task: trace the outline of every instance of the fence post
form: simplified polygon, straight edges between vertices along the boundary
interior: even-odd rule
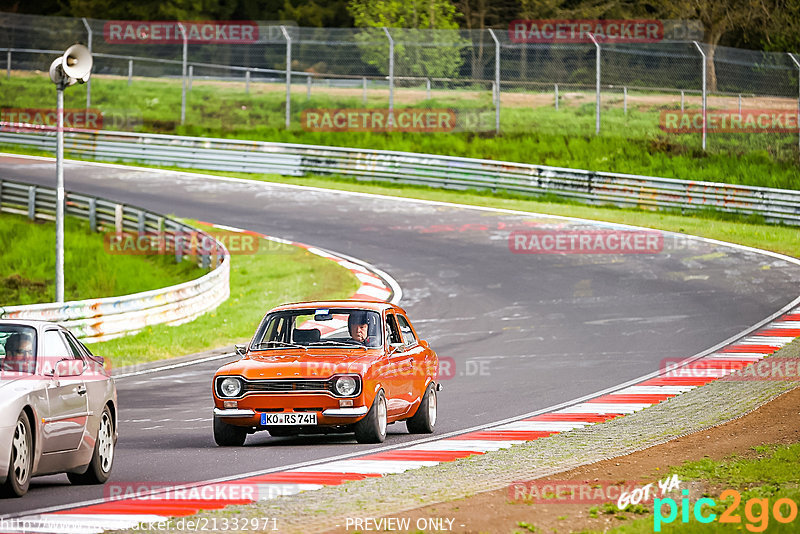
[[[681,113],[685,112],[684,111],[685,105],[685,91],[683,90],[681,90]]]
[[[145,213],[142,209],[137,212],[137,230],[139,234],[145,233],[146,217]]]
[[[362,97],[363,105],[367,106],[366,105],[367,103],[367,79],[366,77],[362,77]]]
[[[7,52],[7,78],[10,79],[11,71],[11,52],[10,48]]]
[[[559,109],[559,91],[558,84],[554,84],[555,107],[555,110],[558,111]]]
[[[701,55],[702,61],[702,149],[706,151],[707,127],[707,63],[706,54],[700,45],[697,41],[692,41]]]
[[[308,75],[307,76],[307,100],[310,100],[311,96],[312,86],[312,79],[310,74]]]
[[[132,86],[133,66],[133,59],[129,57],[128,64],[128,86]]]
[[[501,96],[500,73],[501,72],[500,65],[500,43],[493,30],[489,27],[488,31],[490,32],[491,36],[495,43],[495,105],[496,115],[495,119],[496,125],[496,134],[500,134],[500,118]]]
[[[798,149],[800,152],[800,62],[792,53],[788,53],[789,57],[794,63],[798,70],[798,103],[797,114],[798,136]]]
[[[588,35],[596,47],[596,130],[595,134],[599,134],[600,130],[601,99],[601,50],[600,45],[592,33],[588,33]]]
[[[88,48],[90,55],[92,52],[92,43],[93,33],[91,28],[87,21],[86,17],[82,17],[82,21],[87,31],[88,35]],[[91,105],[91,85],[92,81],[90,77],[86,84],[87,89],[86,102],[86,109],[88,110]]]
[[[290,126],[291,102],[290,98],[291,96],[291,62],[292,40],[285,26],[281,25],[280,27],[286,42],[286,94],[285,127],[287,130]]]
[[[623,87],[624,105],[624,114],[627,115],[627,100],[628,102],[627,86]]]
[[[192,89],[193,77],[193,65],[189,65],[188,68],[188,76],[187,91],[191,91]]]
[[[124,232],[124,217],[123,219],[124,212],[124,208],[122,204],[115,204],[115,210],[114,214],[115,218],[115,232],[118,234]]]
[[[742,95],[740,94],[738,94],[738,111],[739,115],[741,115],[742,109]]]
[[[393,111],[394,83],[394,41],[390,34],[388,28],[384,27],[383,28],[389,42],[389,109],[390,115]]]
[[[250,80],[251,75],[250,70],[246,70],[245,77],[245,84],[246,94],[249,94],[249,90]]]
[[[96,198],[90,198],[88,206],[89,216],[90,228],[92,232],[97,232],[97,223],[96,210],[97,202]]]
[[[184,25],[180,22],[176,23],[182,34],[183,45],[182,64],[182,89],[181,112],[181,118],[180,122],[182,126],[185,122],[186,97],[187,85],[187,67],[188,45],[188,40]]]
[[[430,101],[431,95],[431,82],[430,78],[426,78],[426,99]]]
[[[35,186],[29,186],[28,191],[28,218],[31,220],[35,220],[36,207],[35,202],[36,204],[36,191]]]

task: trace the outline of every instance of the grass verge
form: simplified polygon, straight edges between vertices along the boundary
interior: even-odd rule
[[[292,301],[345,298],[351,295],[359,286],[357,279],[348,271],[335,263],[300,248],[261,239],[256,254],[231,256],[230,297],[215,310],[183,325],[177,326],[160,325],[149,327],[137,334],[91,345],[92,351],[107,358],[113,367],[118,367],[189,354],[245,341],[251,337],[258,323],[266,311],[277,305]]]
[[[205,272],[190,260],[176,264],[172,256],[147,256],[113,255],[106,252],[102,235],[91,231],[88,222],[72,217],[65,217],[65,300],[74,300],[117,296],[160,288],[185,282],[202,276]],[[0,248],[2,255],[0,266],[0,303],[4,306],[51,302],[55,301],[55,224],[51,222],[33,222],[21,215],[0,214]]]
[[[682,497],[673,494],[677,516],[668,522],[670,507],[667,503],[655,504],[654,510],[638,510],[639,514],[645,516],[609,531],[618,534],[640,534],[656,532],[673,533],[752,532],[797,533],[797,504],[800,500],[800,472],[797,468],[800,463],[800,442],[789,445],[765,445],[754,447],[756,458],[745,458],[733,456],[721,461],[705,459],[672,468],[671,473],[677,474],[682,482],[682,487],[704,488],[693,498],[689,497],[686,502],[691,508],[687,516],[683,516]],[[775,512],[775,506],[780,500],[779,514],[783,519],[793,518],[790,522],[780,522]],[[707,501],[695,510],[699,498],[711,499],[714,505]],[[607,504],[603,508],[618,514],[616,506]],[[706,523],[699,522],[698,515],[705,518],[714,517],[713,521]],[[726,490],[733,490],[727,496]],[[622,514],[622,519],[629,518]]]
[[[630,111],[624,113],[614,95],[605,95],[600,135],[595,135],[593,94],[571,92],[558,112],[540,93],[505,93],[501,113],[501,135],[494,135],[494,113],[489,92],[462,90],[434,91],[429,100],[423,91],[398,89],[398,107],[455,109],[478,114],[489,127],[487,131],[459,131],[439,133],[384,133],[345,131],[334,132],[306,131],[301,126],[303,112],[310,109],[387,108],[387,91],[374,89],[364,105],[359,89],[317,88],[308,99],[302,87],[296,87],[291,110],[292,128],[284,129],[285,100],[283,84],[252,83],[249,94],[244,91],[244,83],[195,80],[187,98],[185,124],[181,125],[177,111],[181,109],[181,80],[137,79],[129,87],[125,78],[98,75],[92,78],[92,107],[103,112],[105,129],[130,129],[135,131],[411,151],[522,162],[606,171],[797,189],[797,136],[793,134],[758,133],[742,134],[710,133],[707,152],[701,149],[699,134],[669,134],[660,128],[661,111],[678,108],[673,96],[645,93],[631,97]],[[45,75],[16,74],[11,79],[0,79],[0,99],[6,109],[48,109],[53,107],[52,85]],[[85,107],[85,87],[77,87],[65,94],[67,109],[79,110]],[[730,109],[730,104],[720,101],[719,106]]]

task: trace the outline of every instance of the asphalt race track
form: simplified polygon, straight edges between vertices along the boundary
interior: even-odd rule
[[[159,212],[235,226],[322,247],[367,261],[396,278],[403,290],[403,305],[419,332],[441,356],[455,360],[454,373],[443,380],[437,434],[460,430],[540,409],[604,389],[657,370],[662,359],[693,356],[762,320],[796,298],[800,266],[781,259],[698,240],[665,238],[663,251],[655,254],[515,254],[509,251],[508,232],[537,222],[570,229],[592,227],[589,223],[545,218],[255,182],[214,180],[203,176],[71,163],[65,165],[66,190],[103,197]],[[272,438],[265,433],[249,437],[245,448],[216,448],[211,433],[210,377],[223,360],[168,371],[118,380],[121,425],[112,482],[168,483],[204,480],[275,468],[412,441],[420,437],[407,434],[403,422],[390,427],[385,445],[358,445],[351,436]],[[29,494],[21,499],[0,501],[0,515],[6,516],[104,497],[102,487],[71,487],[65,475],[34,479]],[[0,158],[0,177],[55,187],[55,163],[5,156]]]

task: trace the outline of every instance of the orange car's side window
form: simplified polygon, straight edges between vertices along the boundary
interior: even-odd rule
[[[395,343],[403,343],[397,323],[394,314],[387,314],[387,338],[390,344]]]

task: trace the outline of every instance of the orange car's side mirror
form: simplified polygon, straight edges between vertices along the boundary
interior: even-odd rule
[[[428,349],[429,347],[429,345],[427,341],[425,340],[419,340],[419,343],[423,348]]]

